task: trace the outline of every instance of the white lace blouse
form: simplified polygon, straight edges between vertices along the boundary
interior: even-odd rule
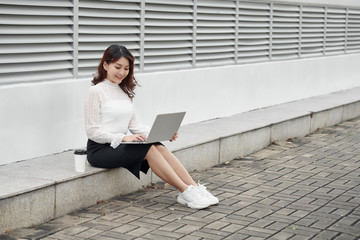
[[[139,121],[136,114],[134,103],[122,89],[116,84],[105,79],[105,80],[89,88],[89,91],[85,106],[86,131],[88,138],[98,143],[110,143],[111,147],[114,148],[118,147],[121,143],[123,138],[128,133],[128,129],[132,134],[143,134],[147,136],[150,130],[149,126],[142,125]]]

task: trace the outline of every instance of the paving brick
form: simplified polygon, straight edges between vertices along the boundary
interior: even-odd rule
[[[250,224],[249,226],[264,228],[272,224],[273,223],[275,222],[271,221],[270,221],[266,219],[260,219]]]
[[[313,237],[319,233],[320,231],[321,233],[321,229],[319,229],[311,227],[307,227],[294,224],[292,224],[290,225],[281,232],[289,232],[294,234],[295,235],[300,235],[308,237]]]
[[[310,203],[313,205],[319,206],[321,207],[327,204],[328,202],[329,204],[329,200],[325,199],[317,198],[319,199],[317,199]],[[321,208],[317,209],[317,212],[319,209]],[[335,209],[334,207],[333,209]]]
[[[245,226],[242,225],[229,223],[230,224],[225,227],[221,229],[223,231],[233,233],[239,231],[239,230],[244,228]]]
[[[354,226],[350,226],[345,224],[337,223],[328,228],[330,230],[336,231],[350,235],[355,236],[359,238],[360,238],[360,229],[358,227]]]
[[[81,240],[85,239],[85,238],[73,236],[67,235],[60,233],[56,233],[57,234],[53,234],[51,237],[55,239],[62,240]]]
[[[180,228],[186,224],[181,224],[177,222],[168,222],[167,224],[163,226],[158,228],[159,230],[171,232],[176,230]]]
[[[174,232],[179,233],[185,234],[189,234],[193,232],[198,231],[201,227],[200,227],[186,224],[181,227],[175,230]]]
[[[293,203],[292,203],[288,206],[287,207],[291,209],[305,211],[311,212],[312,211],[316,211],[319,207],[320,209],[320,206],[311,204],[304,204],[300,202],[295,202]]]
[[[187,220],[195,222],[206,223],[204,224],[209,224],[213,222],[213,220],[208,218],[207,219],[199,217],[195,217],[191,215],[189,215],[184,217],[180,220]]]
[[[329,239],[334,239],[337,235],[338,237],[339,233],[335,231],[328,230],[325,230],[321,231],[318,235],[314,236],[320,239],[328,240]]]
[[[280,222],[273,221],[272,223],[265,227],[268,229],[279,231],[280,231],[285,228],[288,227],[288,223]]]
[[[101,233],[103,233],[103,231],[95,229],[89,229],[87,230],[82,232],[75,235],[76,237],[89,238],[90,238]]]
[[[180,238],[185,236],[185,234],[173,232],[164,231],[160,230],[155,230],[145,236],[146,238],[155,239],[162,239],[159,237],[163,237],[163,239],[175,239]],[[152,236],[154,237],[158,236],[158,238],[151,238]]]
[[[60,231],[60,233],[67,235],[75,235],[85,231],[89,229],[88,227],[80,226],[77,225],[69,228],[63,229],[65,230]]]
[[[92,220],[81,225],[83,226],[100,230],[102,230],[106,231],[112,229],[121,225],[122,225],[121,223],[113,221],[108,221],[101,219],[96,219]]]
[[[106,220],[108,221],[112,221],[117,219],[125,215],[126,214],[116,212],[112,212],[112,213],[105,214],[105,215],[100,217],[100,219]]]
[[[332,219],[322,219],[318,221],[311,225],[311,227],[316,228],[322,229],[326,229],[332,225],[337,221],[336,219],[330,220]]]
[[[260,228],[250,228],[246,227],[236,232],[245,235],[256,237],[262,238],[264,239],[269,237],[275,233],[275,230],[274,233],[270,232],[265,232]]]
[[[217,221],[216,221],[214,222],[209,224],[205,226],[205,228],[217,230],[219,230],[231,224],[227,222]]]
[[[358,236],[350,235],[345,233],[341,233],[340,235],[334,238],[334,240],[355,240],[359,239]]]
[[[235,233],[225,238],[222,239],[227,240],[235,240],[246,239],[250,237],[250,236],[245,234],[239,233]]]
[[[127,235],[136,236],[134,237],[139,237],[144,235],[150,232],[152,232],[153,229],[151,229],[143,227],[141,227],[134,229],[127,233]]]
[[[194,236],[203,237],[201,238],[208,239],[221,239],[231,235],[231,233],[217,230],[206,229],[202,229],[198,231],[197,231],[191,234]]]
[[[306,227],[310,226],[319,220],[316,218],[312,218],[309,216],[306,217],[301,219],[300,219],[293,224],[301,226],[306,226]]]
[[[292,240],[304,240],[313,239],[313,237],[306,236],[304,235],[298,234],[293,236],[289,239]]]
[[[245,239],[249,240],[261,240],[264,238],[259,237],[251,236]]]
[[[242,209],[234,213],[236,215],[245,216],[245,217],[251,214],[256,212],[256,211],[255,209],[251,209],[245,208],[243,209]]]
[[[119,224],[119,226],[123,224],[127,224],[132,222],[140,218],[140,217],[129,215],[123,215],[123,216],[114,220],[114,222],[120,223]]]
[[[111,230],[112,232],[125,233],[129,232],[135,229],[139,228],[139,226],[135,226],[127,224],[125,225],[123,225],[119,227],[115,228]]]
[[[182,219],[183,216],[184,218],[185,214],[178,214],[172,213],[170,214],[169,214],[159,219],[160,220],[164,221],[168,221],[172,222],[173,221]]]
[[[211,213],[205,217],[203,218],[215,220],[221,219],[227,216],[227,214],[219,213]],[[194,215],[189,215],[192,216]],[[202,216],[197,216],[200,217]]]
[[[285,232],[280,232],[278,233],[277,233],[269,238],[269,239],[274,240],[287,240],[291,238],[293,235],[294,237],[294,234]]]
[[[121,211],[124,214],[131,215],[139,217],[147,216],[146,215],[151,213],[155,211],[156,210],[141,208],[132,206],[127,208],[126,208]]]
[[[358,217],[354,217],[356,216],[352,217],[351,215],[344,217],[340,219],[337,223],[341,225],[342,223],[342,225],[353,226],[357,226],[355,225],[360,224],[360,218]]]
[[[160,210],[155,212],[154,212],[148,215],[146,215],[147,218],[156,219],[160,219],[166,216],[171,214],[171,211],[165,210]]]
[[[276,199],[277,201],[270,206],[277,207],[279,207],[280,208],[289,206],[292,202],[293,204],[293,201],[282,200]],[[270,198],[272,198],[271,196]]]
[[[295,212],[297,211],[293,209],[284,208],[282,209],[281,209],[276,212],[277,214],[286,215],[286,216],[290,215]]]
[[[337,209],[330,214],[335,215],[336,215],[340,217],[345,216],[352,212],[353,209]]]
[[[268,198],[264,199],[258,202],[259,204],[263,204],[269,206],[270,206],[279,201],[280,200],[275,199]]]
[[[98,239],[105,240],[119,240],[119,239],[123,240],[127,240],[136,239],[132,236],[123,234],[116,232],[108,231],[101,234],[95,236],[91,238],[87,238],[87,239],[96,240],[100,240]]]
[[[199,240],[203,238],[195,236],[189,235],[187,235],[179,239],[182,240]]]
[[[223,218],[222,220],[227,222],[236,224],[244,226],[246,226],[252,223],[253,222],[257,221],[259,219],[254,218],[241,216],[236,215],[232,214],[234,215],[228,215],[228,216]]]
[[[167,221],[154,220],[144,217],[145,218],[141,218],[131,223],[132,225],[136,226],[143,227],[151,229],[156,229],[167,224]]]
[[[295,211],[289,215],[292,216],[299,218],[302,218],[306,216],[311,212],[309,211],[297,210]]]

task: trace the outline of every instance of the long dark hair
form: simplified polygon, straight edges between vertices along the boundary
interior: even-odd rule
[[[91,82],[95,85],[103,81],[107,77],[107,73],[103,66],[105,61],[108,64],[113,63],[117,61],[122,57],[126,58],[129,62],[129,72],[127,76],[122,81],[119,85],[122,90],[132,99],[135,95],[134,89],[138,84],[134,77],[134,57],[127,48],[121,45],[115,44],[110,46],[106,49],[100,62],[97,69],[97,76],[96,74]]]

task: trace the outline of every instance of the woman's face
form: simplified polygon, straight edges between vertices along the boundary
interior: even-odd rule
[[[107,76],[106,78],[110,81],[114,83],[119,84],[121,83],[123,79],[125,79],[129,72],[129,67],[130,69],[129,62],[126,58],[122,57],[120,59],[115,62],[108,64],[105,61],[103,65],[103,66],[106,71],[107,71]]]

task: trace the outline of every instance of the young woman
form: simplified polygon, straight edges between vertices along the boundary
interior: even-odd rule
[[[107,168],[112,168],[123,167],[127,169],[138,178],[140,178],[140,171],[147,173],[149,166],[155,174],[165,181],[179,190],[177,201],[191,208],[202,209],[218,203],[218,199],[206,190],[205,186],[196,184],[189,174],[177,158],[160,143],[148,144],[122,144],[123,142],[140,141],[145,141],[150,128],[141,124],[136,114],[134,103],[134,89],[138,85],[134,77],[134,57],[125,46],[117,45],[112,45],[106,49],[98,67],[98,71],[92,82],[94,85],[90,87],[85,107],[86,129],[88,140],[87,147],[89,163],[94,167]],[[172,141],[178,137],[176,132]]]

